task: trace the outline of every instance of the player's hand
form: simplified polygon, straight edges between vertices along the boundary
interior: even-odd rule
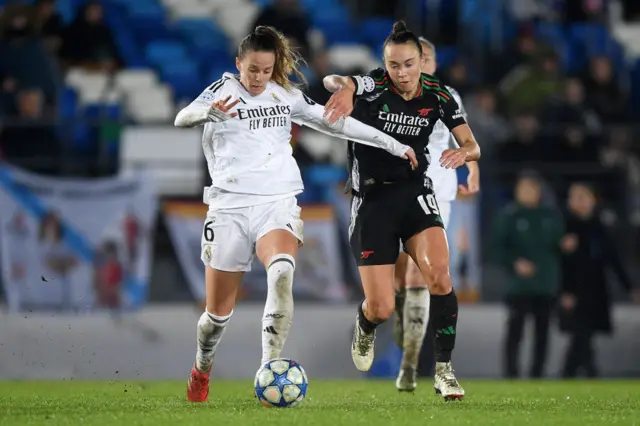
[[[238,115],[238,113],[229,113],[229,111],[237,105],[241,101],[238,99],[230,103],[229,102],[231,99],[231,94],[226,98],[213,103],[208,113],[208,116],[212,121],[217,122],[225,121]]]
[[[530,261],[526,259],[520,258],[515,261],[514,265],[514,269],[516,273],[520,276],[524,278],[529,278],[535,275],[536,268],[534,264]]]
[[[480,189],[480,185],[479,174],[475,172],[470,172],[467,179],[467,185],[459,185],[458,188],[459,194],[463,196],[469,196],[478,193]]]
[[[416,155],[414,151],[410,146],[409,148],[401,158],[406,159],[410,162],[412,170],[415,170],[418,166],[418,161],[416,157]]]
[[[459,167],[465,164],[467,156],[466,152],[460,148],[456,149],[448,149],[443,152],[439,162],[441,166],[447,169],[454,169]]]
[[[567,311],[570,311],[574,309],[576,305],[576,299],[574,295],[570,293],[563,293],[560,299],[560,303],[563,309]]]
[[[340,90],[333,94],[325,106],[325,110],[324,117],[326,117],[329,124],[335,123],[339,118],[343,117],[345,118],[350,116],[354,108],[353,97],[354,91],[347,86],[343,86]]]

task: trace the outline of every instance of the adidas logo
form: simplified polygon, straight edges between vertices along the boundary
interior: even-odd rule
[[[264,332],[275,335],[279,335],[273,326],[268,326],[264,328],[263,331]]]

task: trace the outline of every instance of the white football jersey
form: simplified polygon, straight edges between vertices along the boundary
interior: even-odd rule
[[[233,74],[225,73],[222,78],[203,91],[197,99],[179,113],[176,119],[176,126],[192,127],[204,123],[202,144],[213,186],[205,189],[205,202],[220,202],[220,196],[229,201],[231,194],[241,195],[241,202],[224,203],[224,207],[245,207],[297,194],[303,191],[303,184],[298,166],[292,155],[293,150],[290,143],[292,122],[310,127],[336,137],[382,148],[397,156],[402,156],[409,148],[389,136],[353,119],[339,120],[335,125],[329,125],[324,118],[324,107],[317,104],[297,89],[287,90],[273,82],[269,82],[264,92],[256,96],[249,94]],[[237,99],[241,101],[228,113],[237,113],[236,117],[220,122],[212,122],[206,118],[212,104],[230,96],[230,103]]]
[[[458,182],[456,170],[442,167],[439,160],[444,150],[458,147],[454,137],[444,123],[439,120],[435,125],[432,133],[429,138],[428,146],[431,162],[427,170],[427,176],[431,178],[436,196],[437,201],[452,201],[456,199]],[[451,93],[458,104],[464,117],[467,115],[460,96],[456,90],[449,86],[445,86],[447,90]]]

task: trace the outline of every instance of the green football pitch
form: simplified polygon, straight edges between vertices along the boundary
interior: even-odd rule
[[[185,395],[186,379],[182,381],[133,382],[121,381],[0,381],[0,426],[57,425],[123,425],[175,426],[230,425],[329,425],[333,426],[346,425],[432,425],[436,426],[457,425],[640,425],[640,381],[464,381],[467,394],[464,400],[446,403],[434,394],[429,382],[421,382],[416,392],[411,394],[397,392],[392,381],[339,381],[311,380],[306,400],[301,406],[291,409],[268,409],[260,405],[253,396],[252,384],[248,381],[213,381],[208,403],[201,404],[187,403]]]

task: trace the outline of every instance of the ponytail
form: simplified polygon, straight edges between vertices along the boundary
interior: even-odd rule
[[[298,67],[305,61],[300,54],[292,48],[284,35],[274,28],[269,26],[258,26],[253,33],[243,39],[238,49],[238,57],[241,59],[251,52],[273,52],[275,55],[275,62],[271,80],[287,90],[290,90],[296,86],[290,79],[290,75],[296,75],[304,85],[308,82]]]

